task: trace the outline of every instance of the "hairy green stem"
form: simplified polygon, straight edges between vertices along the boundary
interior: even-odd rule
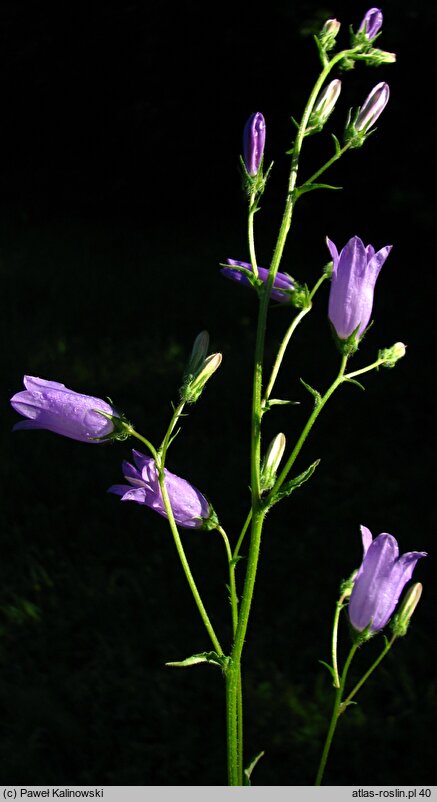
[[[339,714],[341,714],[362,686],[367,680],[383,659],[392,647],[398,635],[393,635],[389,642],[388,640],[382,652],[369,669],[363,676],[346,698],[341,704]]]
[[[340,713],[340,708],[348,671],[354,655],[358,647],[356,642],[352,647],[346,661],[338,688],[336,692],[334,705],[331,719],[320,762],[315,782],[316,787],[320,785],[323,777],[330,749]]]
[[[266,500],[267,507],[286,479],[300,452],[302,447],[308,436],[317,418],[327,402],[335,391],[345,380],[344,372],[347,364],[347,356],[343,355],[339,372],[336,378],[323,397],[318,400],[293,450],[282,471],[277,479]]]
[[[176,424],[182,413],[184,402],[180,402],[173,415],[157,456],[156,464],[157,463],[159,483],[164,505],[175,544],[182,567],[195,602],[205,627],[212,642],[215,650],[219,656],[223,656],[224,653],[210,621],[202,601],[187,560],[173,512],[165,481],[164,467],[171,436]]]

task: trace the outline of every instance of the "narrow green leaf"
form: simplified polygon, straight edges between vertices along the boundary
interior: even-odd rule
[[[296,191],[299,196],[316,189],[320,189],[341,190],[342,187],[335,186],[323,183],[306,183],[299,187],[298,187]]]
[[[253,771],[255,767],[261,758],[266,753],[262,750],[251,762],[248,767],[244,769],[244,786],[251,786],[250,778]]]
[[[165,665],[172,667],[189,667],[189,666],[201,663],[210,663],[218,665],[222,668],[226,667],[228,659],[226,656],[219,656],[216,652],[212,651],[210,652],[206,652],[195,654],[181,661],[166,662]]]
[[[332,138],[334,142],[336,155],[339,156],[341,153],[342,149],[339,141],[337,137],[333,134],[331,134]]]
[[[361,389],[361,390],[365,391],[365,388],[361,383],[354,379],[345,377],[344,380],[355,385]]]
[[[336,680],[336,677],[335,672],[332,666],[324,661],[323,660],[319,660],[318,662],[328,669],[334,681]]]
[[[232,568],[233,567],[241,560],[245,559],[245,557],[241,555],[238,555],[232,559],[229,564]]]
[[[321,400],[321,394],[313,388],[308,384],[301,378],[300,381],[302,384],[314,398],[316,407],[320,404]]]
[[[307,469],[293,479],[290,480],[283,485],[281,489],[276,492],[270,503],[271,506],[284,498],[289,496],[293,491],[307,481],[312,475],[320,462],[320,460],[317,460],[310,465]]]

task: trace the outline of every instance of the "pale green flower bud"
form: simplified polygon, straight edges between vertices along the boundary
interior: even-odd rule
[[[401,637],[406,635],[411,618],[420,600],[423,589],[423,585],[419,582],[411,586],[405,596],[399,610],[394,617],[391,624],[391,628],[394,635]]]
[[[286,439],[284,433],[279,433],[270,444],[261,466],[261,492],[272,489],[276,479],[276,474],[284,453],[286,443]]]
[[[312,112],[306,129],[307,133],[312,132],[320,131],[323,127],[332,112],[340,94],[341,88],[341,80],[335,78],[322,90],[317,99]]]
[[[195,403],[200,396],[207,382],[220,365],[222,360],[222,354],[217,353],[209,356],[204,360],[196,375],[189,377],[181,390],[181,399],[187,403]]]
[[[335,41],[341,26],[341,24],[338,20],[334,19],[330,19],[325,22],[321,31],[318,37],[321,45],[325,51],[332,49],[335,44]]]

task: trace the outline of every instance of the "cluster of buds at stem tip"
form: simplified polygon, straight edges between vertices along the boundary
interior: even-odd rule
[[[341,90],[341,80],[335,78],[322,90],[317,98],[310,116],[306,130],[307,134],[315,133],[321,131],[333,110],[340,94]]]
[[[318,36],[319,43],[325,52],[329,51],[335,46],[336,38],[341,27],[341,23],[336,19],[328,19],[324,24]]]
[[[389,100],[390,92],[388,84],[383,81],[374,87],[363,104],[357,111],[353,120],[351,122],[351,114],[346,125],[345,134],[345,144],[353,148],[362,146],[370,133],[372,128],[385,108]]]
[[[217,353],[207,356],[209,344],[209,336],[206,331],[202,331],[196,338],[191,353],[184,375],[184,382],[180,391],[181,399],[186,403],[195,403],[200,396],[207,382],[220,365],[222,360],[222,353]]]
[[[270,444],[261,465],[260,482],[262,492],[270,490],[273,486],[276,480],[276,475],[285,450],[286,440],[284,433],[279,433]]]
[[[348,60],[348,68],[352,67],[355,59],[359,60],[363,60],[368,64],[375,66],[384,63],[394,63],[396,60],[396,54],[381,50],[372,46],[375,40],[379,37],[383,21],[383,16],[381,10],[377,8],[371,8],[366,13],[362,20],[357,32],[352,32],[351,39],[351,47],[355,52],[353,58]]]

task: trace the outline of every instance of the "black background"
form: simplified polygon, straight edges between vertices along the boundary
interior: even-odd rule
[[[268,266],[283,207],[293,129],[289,116],[299,117],[319,68],[312,36],[330,16],[343,21],[339,44],[347,47],[349,23],[357,27],[367,7],[359,3],[271,2],[260,12],[248,3],[166,5],[131,1],[82,4],[0,3],[0,264],[2,299],[2,481],[1,609],[0,758],[2,782],[27,784],[225,784],[224,683],[212,666],[172,672],[163,663],[209,648],[163,520],[144,509],[104,495],[109,485],[120,480],[120,460],[128,457],[130,444],[93,448],[43,432],[10,434],[17,417],[7,403],[26,373],[63,382],[75,390],[111,399],[155,444],[163,437],[191,341],[202,328],[210,330],[212,350],[223,352],[223,365],[192,412],[170,453],[169,467],[207,493],[234,543],[248,507],[249,399],[256,313],[254,295],[222,279],[217,270],[226,257],[247,260],[246,209],[239,171],[242,126],[253,111],[262,111],[267,121],[266,160],[275,162],[256,222],[258,261]],[[373,326],[354,361],[356,369],[374,360],[378,349],[402,339],[408,355],[395,369],[367,375],[365,394],[350,385],[339,392],[321,418],[299,462],[299,469],[322,457],[314,479],[268,517],[245,656],[246,758],[266,749],[253,781],[263,785],[312,784],[332,702],[332,687],[318,660],[329,660],[329,630],[339,582],[360,563],[359,524],[396,535],[402,551],[428,550],[415,575],[426,587],[408,637],[397,646],[341,722],[326,777],[327,784],[436,784],[432,733],[436,722],[434,534],[434,399],[433,395],[435,270],[431,234],[435,213],[432,179],[434,153],[432,40],[436,12],[422,0],[413,4],[387,1],[380,47],[398,53],[397,64],[349,71],[328,129],[341,136],[348,108],[360,105],[376,82],[389,81],[392,98],[364,148],[346,155],[327,176],[343,191],[310,193],[299,202],[281,269],[312,286],[327,259],[326,234],[341,247],[355,233],[378,248],[390,243],[394,247],[377,283]],[[301,402],[266,417],[266,439],[283,430],[292,444],[311,407],[298,377],[323,390],[337,371],[338,357],[326,322],[327,290],[323,288],[313,311],[299,329],[278,384],[278,395]],[[207,607],[224,643],[229,643],[225,555],[217,534],[188,532],[182,537]],[[333,151],[327,132],[306,142],[301,175],[310,175]],[[290,318],[288,309],[272,309],[267,359],[271,359]],[[383,646],[379,635],[355,659],[357,680]],[[342,630],[342,655],[349,643],[346,624]]]

